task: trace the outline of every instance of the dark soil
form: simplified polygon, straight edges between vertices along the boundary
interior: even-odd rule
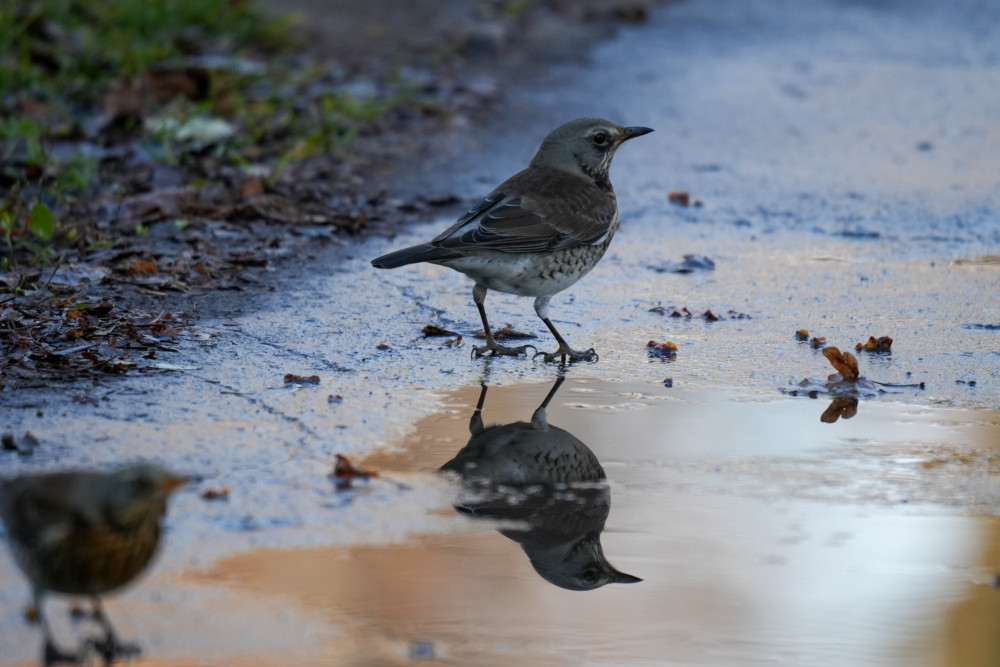
[[[132,121],[144,122],[150,87],[180,96],[200,95],[198,69],[176,71],[166,84],[161,73],[136,89],[127,84],[106,97],[99,115],[80,119],[79,126],[99,128],[92,135],[69,137],[63,149],[84,145],[100,154],[98,179],[85,195],[55,210],[63,230],[45,259],[14,249],[12,270],[0,275],[0,389],[102,374],[171,367],[154,359],[158,350],[170,351],[169,338],[196,334],[190,328],[197,316],[229,315],[249,307],[245,293],[275,288],[275,268],[307,265],[320,247],[375,233],[388,235],[407,221],[460,212],[477,193],[400,190],[394,175],[430,167],[445,158],[468,129],[488,122],[509,87],[531,80],[541,64],[585,57],[589,46],[624,22],[644,21],[650,4],[641,0],[518,3],[502,2],[442,3],[431,0],[370,0],[338,4],[335,12],[316,0],[291,0],[280,8],[303,14],[304,49],[285,57],[290,68],[318,67],[330,72],[328,84],[390,99],[405,74],[407,95],[354,126],[351,135],[321,153],[287,161],[274,179],[235,167],[210,146],[187,148],[181,160],[164,160],[145,149]],[[265,166],[283,158],[281,136],[267,137],[249,153]],[[7,200],[31,202],[39,186],[5,179]]]

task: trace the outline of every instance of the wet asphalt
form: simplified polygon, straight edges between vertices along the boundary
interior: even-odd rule
[[[859,353],[861,375],[887,384],[920,384],[861,397],[858,415],[877,414],[883,427],[917,414],[937,415],[906,438],[906,446],[942,444],[934,424],[978,423],[974,446],[1000,446],[996,409],[1000,400],[1000,8],[989,2],[918,2],[689,0],[662,7],[648,21],[595,48],[584,62],[536,72],[524,88],[510,91],[495,125],[475,129],[397,176],[398,192],[450,191],[472,200],[526,164],[543,135],[572,116],[594,116],[656,129],[620,150],[611,171],[623,222],[607,256],[589,276],[552,300],[551,316],[573,346],[598,350],[601,361],[561,368],[524,358],[472,359],[469,351],[479,324],[467,279],[433,265],[377,272],[368,261],[385,251],[430,238],[451,222],[437,219],[397,235],[323,250],[320,260],[276,278],[276,292],[254,295],[227,317],[201,321],[206,340],[185,342],[172,362],[186,369],[54,391],[29,389],[0,395],[5,433],[31,431],[41,443],[30,458],[3,452],[3,475],[68,467],[104,467],[144,457],[209,477],[196,489],[175,498],[155,602],[163,607],[183,598],[178,573],[208,571],[218,559],[260,550],[406,543],[407,536],[449,534],[457,523],[448,509],[454,489],[425,475],[439,464],[404,452],[421,441],[415,425],[452,409],[462,422],[481,382],[534,397],[563,372],[580,393],[593,383],[601,400],[571,402],[578,414],[625,408],[648,397],[712,407],[710,396],[780,408],[764,414],[774,430],[808,433],[795,416],[817,423],[827,400],[789,395],[805,377],[820,385],[833,370],[820,353],[793,336],[802,327],[844,350],[871,336],[892,336],[892,354]],[[913,499],[989,518],[1000,509],[995,471],[986,466],[979,481],[940,488],[916,483],[899,497],[843,487],[824,500],[832,503]],[[417,460],[398,469],[410,490],[374,483],[358,494],[336,494],[327,475],[336,453],[362,461],[388,447]],[[0,557],[0,652],[6,665],[35,656],[34,634],[19,618],[27,590],[6,554]],[[536,333],[540,348],[555,347],[526,299],[491,293],[486,303],[493,323]],[[712,460],[731,457],[728,447],[751,417],[734,418],[722,407],[699,411],[704,421],[732,419],[730,429],[698,431]],[[812,482],[796,466],[778,476],[788,496],[806,496]],[[620,447],[683,423],[682,410],[670,421],[618,437]],[[757,457],[802,455],[766,445],[777,441],[765,433],[747,445]],[[646,342],[671,340],[679,347],[672,362],[649,358]],[[461,344],[449,346],[420,332],[429,323],[463,334]],[[715,268],[674,272],[687,254],[710,258]],[[229,502],[205,502],[198,491],[228,487]],[[190,641],[166,654],[195,655],[212,641]],[[623,469],[636,470],[657,457],[618,457]],[[686,192],[701,206],[682,206],[668,201],[670,191]],[[775,470],[740,470],[766,486]],[[893,440],[861,429],[849,442]],[[868,452],[845,457],[863,476]],[[319,384],[285,383],[288,374],[319,377]],[[79,393],[97,397],[97,406],[72,401]],[[722,318],[711,323],[698,316],[708,309]],[[669,317],[686,307],[694,317]]]

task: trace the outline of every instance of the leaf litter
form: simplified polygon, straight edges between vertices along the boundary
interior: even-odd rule
[[[187,313],[160,312],[155,314],[130,308],[78,292],[60,294],[41,291],[8,297],[0,302],[0,388],[43,385],[55,379],[69,381],[131,372],[178,369],[162,362],[158,356],[162,353],[175,353],[179,340],[207,337],[205,333],[193,328],[194,317]]]

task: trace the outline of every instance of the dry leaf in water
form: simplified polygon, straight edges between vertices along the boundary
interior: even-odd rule
[[[667,341],[662,343],[657,343],[656,341],[650,340],[646,345],[648,356],[664,359],[672,359],[676,357],[678,348],[676,344],[671,341]]]
[[[857,412],[859,402],[857,398],[853,397],[835,397],[831,403],[821,416],[821,422],[826,423],[835,423],[839,418],[849,419],[855,416]]]
[[[857,358],[850,352],[842,352],[836,347],[829,347],[822,350],[823,355],[829,360],[831,364],[844,380],[850,381],[857,379],[859,375]],[[830,380],[836,376],[830,376]]]
[[[355,479],[367,480],[374,477],[378,477],[378,472],[361,469],[353,465],[347,457],[337,454],[332,476],[334,478],[336,489],[341,490],[351,489],[351,482]]]
[[[863,350],[873,352],[890,352],[893,340],[890,336],[884,336],[876,339],[874,336],[870,336],[867,342],[863,343],[856,343],[856,350]]]

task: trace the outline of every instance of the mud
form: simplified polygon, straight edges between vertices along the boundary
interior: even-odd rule
[[[452,510],[457,488],[433,472],[464,445],[481,382],[487,382],[486,421],[528,420],[553,383],[557,368],[525,359],[471,360],[468,342],[478,327],[468,282],[436,266],[377,272],[367,262],[384,251],[433,236],[448,220],[356,245],[330,248],[300,274],[278,277],[274,293],[201,326],[217,333],[214,346],[179,345],[192,370],[81,388],[97,405],[34,389],[3,395],[4,431],[34,433],[40,441],[30,458],[2,451],[4,474],[71,465],[100,467],[145,456],[211,477],[172,504],[166,550],[149,577],[108,605],[124,636],[139,638],[154,664],[393,664],[433,655],[446,664],[776,664],[979,665],[997,655],[998,489],[1000,377],[998,276],[1000,196],[995,186],[1000,43],[989,34],[997,11],[974,1],[940,9],[933,3],[691,1],[654,11],[650,21],[595,49],[588,63],[553,68],[537,86],[512,92],[502,122],[467,134],[458,148],[399,176],[400,192],[439,186],[474,197],[524,165],[545,132],[571,116],[598,115],[658,130],[621,150],[612,171],[624,223],[599,268],[552,302],[552,317],[571,344],[598,349],[599,363],[572,365],[547,417],[593,450],[608,476],[611,506],[601,543],[613,565],[646,581],[584,593],[561,590],[537,576],[518,544]],[[925,383],[860,397],[854,417],[823,423],[830,397],[787,396],[805,377],[823,381],[833,370],[820,352],[794,338],[801,327],[845,350],[873,335],[893,337],[892,354],[859,353],[861,375],[884,383]],[[37,633],[19,618],[27,588],[5,554],[0,559],[0,653],[8,665],[37,656]],[[526,300],[491,294],[486,302],[493,322],[537,333],[541,347],[551,343]],[[327,477],[337,452],[380,470],[384,477],[339,495]],[[655,306],[750,315],[711,322],[650,313]],[[659,270],[689,254],[710,258],[715,269],[681,274]],[[679,352],[673,361],[648,358],[647,341],[675,341]],[[457,348],[420,333],[428,323],[464,334]],[[197,492],[222,485],[231,489],[229,502],[203,502]],[[673,205],[670,190],[685,191],[703,207]],[[285,384],[287,373],[321,378],[318,385]]]

